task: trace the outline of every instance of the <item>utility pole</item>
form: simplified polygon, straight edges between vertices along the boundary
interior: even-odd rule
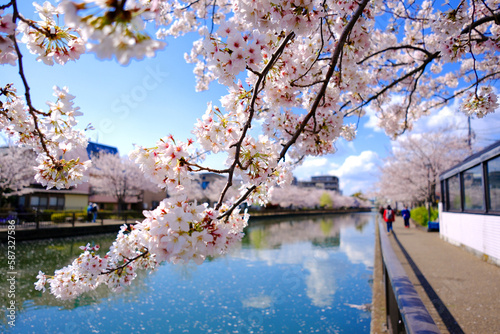
[[[472,135],[471,124],[471,117],[469,114],[468,119],[468,146],[470,151],[472,151],[471,142]]]
[[[431,220],[431,199],[430,174],[430,170],[431,166],[430,164],[426,164],[427,172],[427,189],[428,187],[427,200],[428,218],[428,222],[432,221]]]

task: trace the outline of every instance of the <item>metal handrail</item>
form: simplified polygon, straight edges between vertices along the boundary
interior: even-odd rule
[[[384,271],[384,277],[386,301],[386,311],[388,328],[390,333],[423,333],[429,334],[436,333],[441,333],[415,289],[394,251],[386,234],[382,232],[385,229],[380,221],[379,226],[379,231]]]

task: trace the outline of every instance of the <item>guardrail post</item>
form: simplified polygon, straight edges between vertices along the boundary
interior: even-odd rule
[[[388,327],[389,333],[396,333],[398,334],[406,332],[398,305],[387,271],[385,264],[384,265],[384,278],[385,284],[386,306],[386,320]]]
[[[74,211],[72,214],[72,226],[74,229],[75,225],[76,215]]]
[[[35,217],[36,229],[38,230],[40,227],[39,220],[38,207],[37,210],[35,212]]]

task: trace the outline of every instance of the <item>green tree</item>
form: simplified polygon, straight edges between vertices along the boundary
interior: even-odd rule
[[[326,192],[325,192],[321,195],[320,200],[320,206],[324,208],[332,208],[333,206],[333,201],[330,195]]]

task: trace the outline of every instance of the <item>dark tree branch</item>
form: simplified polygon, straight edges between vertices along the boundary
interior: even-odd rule
[[[340,37],[337,45],[334,51],[330,65],[327,73],[326,73],[324,82],[313,103],[310,110],[291,139],[286,143],[280,153],[279,160],[284,159],[285,155],[291,146],[295,143],[297,139],[303,131],[308,122],[316,112],[321,100],[324,96],[329,83],[332,77],[341,53],[346,42],[347,38],[357,21],[361,16],[364,9],[370,0],[363,0],[347,25],[344,29]]]

